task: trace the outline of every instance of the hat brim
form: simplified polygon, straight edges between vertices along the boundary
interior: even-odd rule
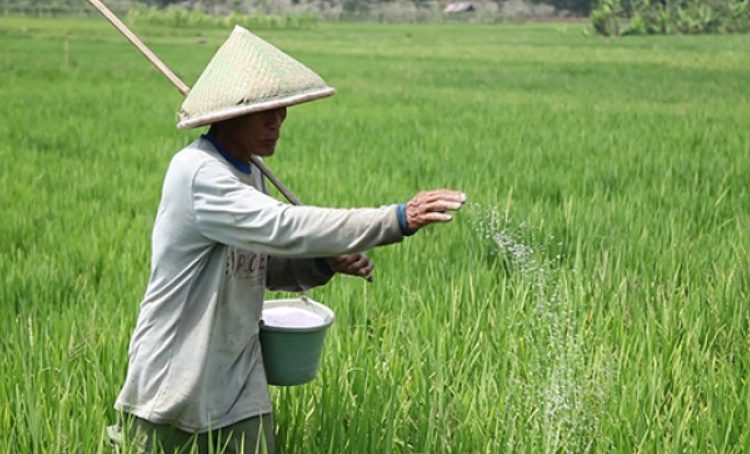
[[[193,118],[185,119],[179,122],[177,127],[181,129],[193,128],[207,125],[251,113],[299,104],[322,98],[331,96],[335,93],[335,89],[331,87],[323,87],[283,97],[275,98],[261,102],[255,102],[245,105],[239,105],[213,112]]]

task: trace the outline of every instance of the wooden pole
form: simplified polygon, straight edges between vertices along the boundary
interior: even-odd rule
[[[99,0],[89,0],[90,3],[120,32],[174,85],[182,95],[187,95],[189,91],[189,87],[179,79],[180,78],[165,65],[137,36],[105,5]]]
[[[183,96],[189,93],[189,87],[168,67],[103,3],[99,0],[88,0],[107,20],[131,42],[146,58],[150,62],[172,83]],[[258,157],[253,155],[250,159],[253,165],[255,165],[287,199],[292,205],[301,205],[302,203],[270,170]]]

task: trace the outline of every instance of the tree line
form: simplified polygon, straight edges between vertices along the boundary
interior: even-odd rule
[[[599,0],[591,14],[592,24],[597,32],[606,36],[623,35],[666,34],[680,33],[685,34],[718,33],[750,33],[750,0]]]
[[[552,5],[557,11],[567,11],[575,15],[590,17],[594,29],[600,34],[609,35],[691,33],[723,33],[750,32],[750,0],[523,0],[528,3]],[[171,7],[191,6],[199,11],[223,15],[231,13],[251,15],[254,20],[260,20],[263,14],[287,14],[285,8],[302,5],[308,6],[306,14],[312,17],[317,13],[316,5],[336,5],[345,13],[365,13],[379,7],[404,5],[419,6],[429,1],[434,9],[455,0],[105,0],[110,7],[121,12],[137,9],[167,10]],[[0,0],[0,8],[5,12],[64,14],[68,12],[90,13],[91,9],[85,0]],[[493,2],[500,6],[509,0],[477,0],[485,2]]]
[[[88,7],[86,0],[0,0],[0,7],[6,10],[15,8],[20,9],[26,8],[70,10],[82,10]],[[524,0],[529,3],[540,4],[544,3],[553,6],[557,10],[564,10],[580,16],[588,16],[598,0]],[[186,0],[104,0],[109,6],[119,9],[129,9],[133,7],[151,7],[162,9],[172,6],[185,4]],[[226,7],[225,9],[240,8],[246,10],[255,6],[261,6],[270,0],[217,0],[209,1],[205,0],[199,3],[205,7],[219,6]],[[425,0],[334,0],[346,5],[348,9],[356,9],[357,3],[386,3],[409,2],[417,4],[421,3]],[[292,4],[306,3],[311,0],[292,0]],[[509,0],[493,0],[496,4],[500,5]]]

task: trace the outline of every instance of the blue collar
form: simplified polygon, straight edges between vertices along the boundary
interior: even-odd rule
[[[239,171],[246,174],[250,174],[252,170],[250,163],[245,162],[241,161],[234,157],[227,151],[216,142],[214,137],[209,134],[202,134],[200,137],[210,142],[219,153],[231,164]]]

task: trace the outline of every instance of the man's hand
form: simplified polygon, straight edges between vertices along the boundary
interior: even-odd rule
[[[372,274],[374,267],[374,265],[367,256],[361,253],[354,253],[356,254],[341,255],[341,256],[325,258],[332,271],[339,273],[361,277],[370,282],[374,281]]]
[[[456,211],[460,209],[466,200],[466,195],[462,192],[446,189],[427,191],[418,193],[413,199],[406,204],[406,215],[407,227],[411,232],[415,232],[426,225],[437,222],[447,222],[452,220],[452,216],[445,211]]]

